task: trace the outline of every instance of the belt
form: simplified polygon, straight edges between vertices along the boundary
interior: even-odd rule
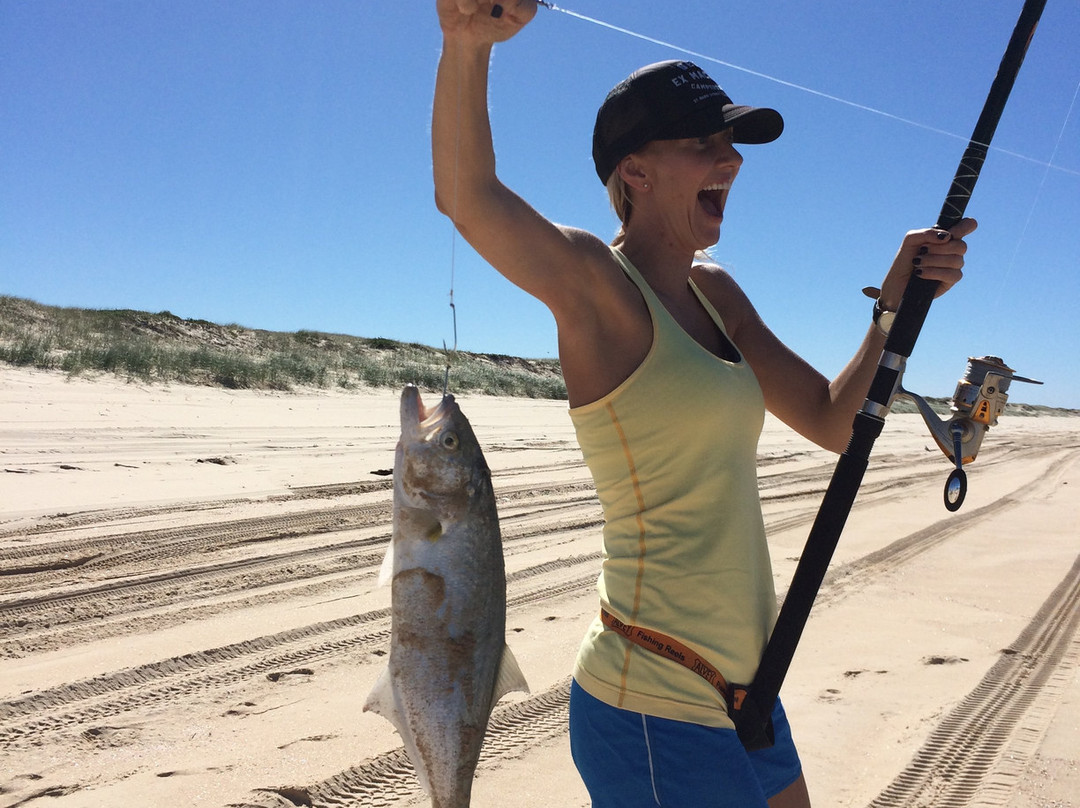
[[[687,668],[708,682],[722,697],[728,707],[729,715],[740,707],[746,694],[746,686],[730,685],[716,667],[712,665],[694,650],[682,643],[660,632],[628,624],[620,620],[604,609],[601,609],[600,616],[605,627],[620,634],[633,644],[671,660]]]

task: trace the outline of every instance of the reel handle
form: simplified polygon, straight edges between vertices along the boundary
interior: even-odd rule
[[[956,466],[947,479],[943,492],[944,506],[951,512],[957,511],[962,505],[967,493],[967,482],[966,473],[963,468],[963,453],[962,448],[964,429],[964,425],[955,420],[951,422],[950,429],[953,440],[953,456]]]

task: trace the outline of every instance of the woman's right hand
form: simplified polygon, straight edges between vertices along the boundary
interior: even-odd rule
[[[441,26],[444,36],[470,40],[477,44],[489,44],[510,39],[536,15],[537,0],[503,0],[499,4],[485,0],[437,0],[437,8]],[[497,4],[503,11],[494,17],[492,11]]]

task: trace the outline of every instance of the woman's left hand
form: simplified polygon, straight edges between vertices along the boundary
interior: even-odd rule
[[[967,246],[963,238],[976,229],[977,223],[974,219],[964,218],[948,231],[931,228],[910,231],[906,234],[890,269],[882,285],[879,299],[883,308],[892,311],[897,310],[910,276],[914,273],[925,279],[939,282],[935,297],[945,293],[962,278],[962,270]]]

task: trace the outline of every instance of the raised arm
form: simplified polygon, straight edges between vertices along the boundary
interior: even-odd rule
[[[496,269],[514,283],[549,306],[556,315],[572,301],[573,287],[582,281],[582,264],[601,254],[601,243],[585,234],[561,228],[546,220],[498,179],[488,111],[488,68],[493,44],[510,38],[535,16],[536,0],[508,0],[500,17],[491,17],[492,3],[473,0],[437,0],[445,44],[439,62],[433,111],[432,136],[436,205],[451,218],[465,239]]]
[[[556,320],[561,364],[571,407],[598,399],[623,381],[643,358],[651,341],[651,323],[639,291],[628,281],[603,241],[586,232],[552,224],[498,179],[487,105],[488,65],[493,44],[511,37],[535,14],[535,0],[507,0],[498,19],[491,16],[492,3],[473,0],[437,0],[445,42],[438,69],[432,128],[435,189],[438,208],[452,219],[461,234],[485,260],[509,280],[547,305]]]

